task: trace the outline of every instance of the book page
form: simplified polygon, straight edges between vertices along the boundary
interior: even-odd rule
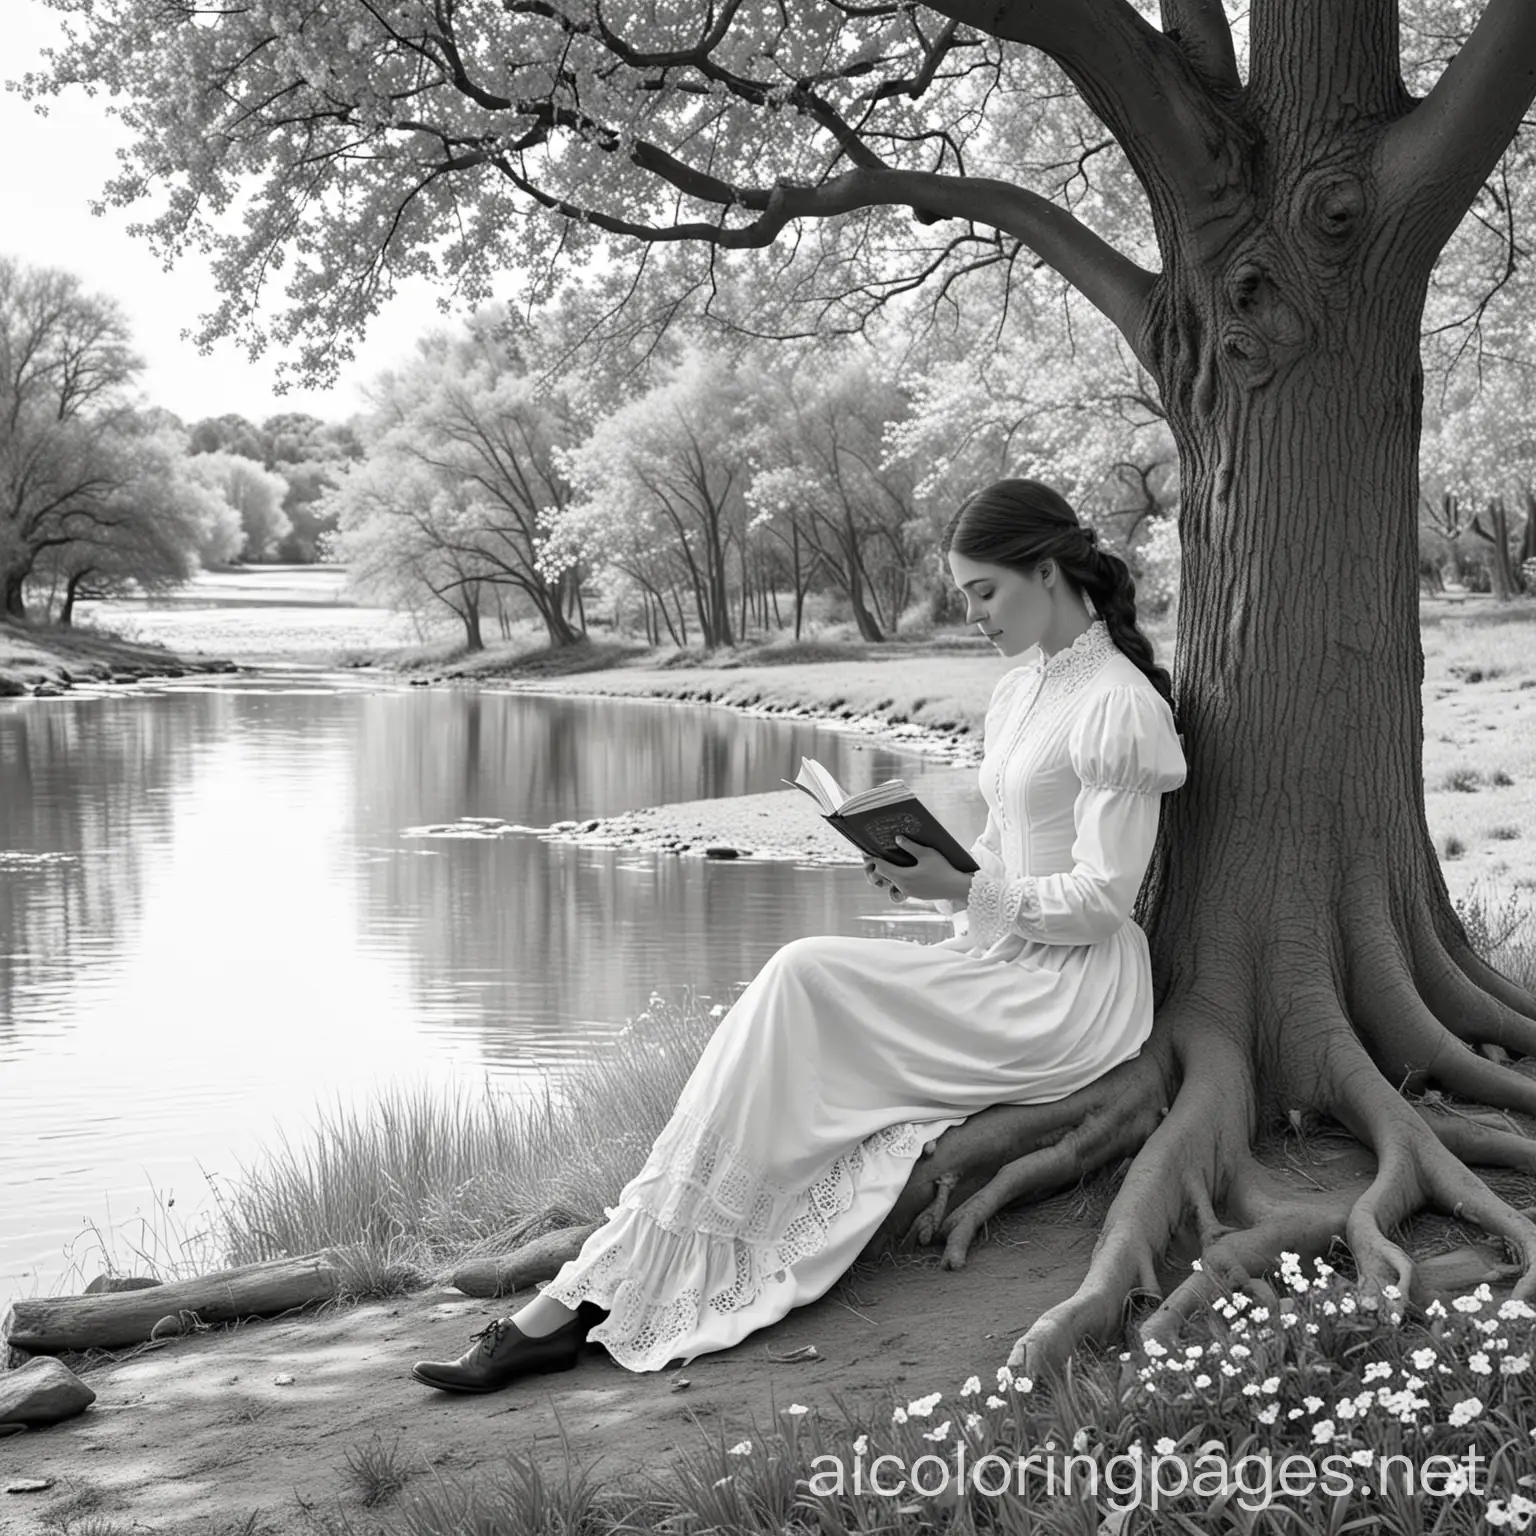
[[[885,781],[850,797],[839,808],[841,814],[862,811],[896,803],[905,799],[914,798],[911,788],[900,778]]]
[[[815,760],[802,757],[799,771],[794,781],[782,780],[810,795],[816,802],[823,815],[835,814],[846,798],[846,793],[826,768]]]

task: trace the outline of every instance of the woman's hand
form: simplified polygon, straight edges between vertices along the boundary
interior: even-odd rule
[[[889,887],[894,901],[912,897],[922,900],[967,900],[971,877],[953,866],[940,851],[897,835],[895,843],[918,860],[913,866],[904,866],[867,856],[864,861],[866,874],[875,885]]]

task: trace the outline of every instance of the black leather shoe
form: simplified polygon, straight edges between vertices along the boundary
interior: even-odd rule
[[[591,1303],[581,1302],[574,1319],[545,1336],[526,1336],[510,1318],[497,1318],[473,1336],[473,1346],[453,1362],[417,1361],[410,1372],[415,1380],[443,1390],[480,1393],[498,1390],[522,1376],[568,1370],[578,1365],[580,1349],[590,1328],[609,1314]]]

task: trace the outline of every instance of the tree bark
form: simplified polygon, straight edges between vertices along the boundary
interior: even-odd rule
[[[187,1280],[134,1291],[72,1297],[15,1298],[0,1323],[0,1354],[7,1346],[35,1353],[125,1348],[148,1340],[158,1320],[188,1312],[205,1325],[279,1313],[334,1297],[347,1257],[339,1250],[242,1266]]]
[[[59,622],[62,627],[72,627],[74,609],[80,589],[91,572],[85,571],[72,574],[67,580],[64,600],[59,617]]]

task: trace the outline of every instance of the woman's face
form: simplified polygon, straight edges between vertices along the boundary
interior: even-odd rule
[[[966,623],[974,623],[992,638],[993,644],[1003,656],[1016,656],[1041,641],[1053,616],[1053,591],[1046,581],[1047,573],[1054,573],[1054,561],[1046,561],[1029,576],[1010,568],[977,561],[951,550],[947,557],[956,584],[966,599]]]

